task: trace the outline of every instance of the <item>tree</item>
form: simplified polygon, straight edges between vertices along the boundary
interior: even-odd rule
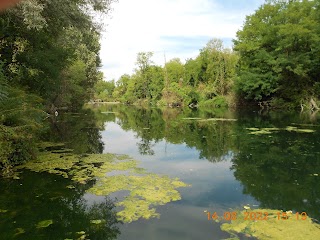
[[[173,82],[179,83],[180,81],[184,81],[185,72],[184,70],[184,66],[179,58],[174,58],[167,62],[165,66],[167,70],[167,72],[168,78],[170,83]]]
[[[318,57],[320,53],[319,44],[320,39],[318,11],[319,1],[274,1],[268,1],[263,5],[252,15],[247,17],[243,29],[237,32],[237,39],[234,41],[235,49],[240,55],[239,71],[239,80],[237,83],[237,87],[240,93],[246,98],[250,100],[266,100],[274,98],[280,98],[288,102],[292,102],[295,106],[300,105],[301,101],[317,94],[314,87],[319,81],[318,77],[320,66]]]
[[[104,101],[109,101],[113,100],[113,95],[115,88],[115,82],[114,80],[110,81],[105,81],[102,79],[96,83],[94,89],[95,87],[95,98],[100,99]]]
[[[137,55],[137,59],[136,64],[138,67],[137,74],[141,75],[140,76],[140,80],[143,85],[143,98],[150,98],[151,96],[150,97],[149,85],[151,80],[150,75],[148,70],[153,62],[151,59],[153,55],[153,53],[151,52],[139,52]]]
[[[0,51],[1,55],[0,68],[0,109],[1,113],[0,124],[0,140],[1,148],[6,149],[4,153],[0,150],[0,168],[9,166],[36,157],[35,144],[41,132],[41,124],[46,116],[45,111],[52,113],[58,107],[66,107],[70,110],[80,108],[93,94],[93,86],[101,77],[98,69],[101,62],[99,56],[100,46],[99,42],[101,26],[95,19],[95,12],[106,14],[110,11],[110,4],[116,0],[76,0],[72,1],[54,0],[26,0],[20,2],[16,7],[8,9],[0,14],[1,27],[0,36]]]
[[[116,86],[113,92],[113,96],[116,100],[120,100],[124,101],[123,97],[127,90],[128,84],[130,80],[131,76],[127,74],[123,74],[119,79],[115,84],[116,84]]]

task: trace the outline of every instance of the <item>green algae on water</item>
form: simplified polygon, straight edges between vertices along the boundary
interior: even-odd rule
[[[166,176],[161,176],[154,174],[149,174],[142,176],[135,176],[117,175],[103,178],[94,186],[87,191],[96,195],[108,195],[115,192],[123,190],[127,190],[131,193],[125,199],[116,205],[123,207],[122,211],[118,212],[119,219],[125,222],[131,222],[139,219],[140,218],[148,219],[154,217],[160,217],[153,206],[163,205],[172,201],[176,201],[181,199],[180,193],[175,189],[179,187],[186,187],[187,185],[177,179],[172,179]]]
[[[96,220],[90,220],[90,223],[99,225],[100,224],[107,222],[103,219],[98,219]]]
[[[53,221],[51,220],[42,220],[44,221],[40,221],[40,222],[36,224],[36,228],[45,228],[51,225],[52,223],[53,225]]]
[[[124,190],[129,191],[128,196],[122,201],[115,204],[123,209],[117,213],[118,218],[124,222],[131,222],[142,218],[147,219],[160,216],[156,211],[155,207],[159,205],[163,205],[172,201],[176,201],[181,199],[180,193],[176,189],[180,187],[187,187],[188,185],[175,178],[149,173],[145,169],[138,167],[138,162],[126,155],[106,154],[92,154],[80,155],[62,152],[45,152],[41,152],[38,159],[17,167],[17,169],[26,169],[37,172],[45,172],[60,175],[65,178],[68,178],[79,184],[85,184],[92,180],[96,181],[94,185],[86,191],[96,195],[104,196]],[[74,185],[68,185],[67,188],[72,189]],[[94,224],[98,224],[99,221],[92,220]]]
[[[197,120],[201,122],[206,121],[231,121],[232,122],[237,121],[237,119],[233,119],[223,118],[207,118],[209,119],[205,119]]]
[[[191,117],[185,117],[187,118],[182,118],[182,120],[201,120],[202,118],[193,117],[195,118]]]
[[[291,132],[291,131],[303,133],[311,133],[315,132],[315,130],[309,129],[300,129],[296,127],[290,126],[288,126],[287,128],[286,126],[286,130]]]
[[[15,231],[14,237],[15,237],[26,232],[25,231],[23,228],[16,228]]]
[[[255,128],[257,127],[245,128],[251,132],[249,134],[255,135],[272,134],[273,132],[277,132],[282,130],[291,132],[306,133],[311,133],[315,132],[315,130],[309,129],[303,129],[296,127],[292,126],[288,126],[285,128],[274,128],[276,127],[268,128]]]
[[[250,212],[244,211],[238,212],[236,220],[232,220],[231,223],[225,223],[220,226],[222,230],[230,233],[236,238],[240,233],[263,240],[287,240],[295,239],[299,240],[308,239],[317,239],[320,235],[320,225],[314,224],[310,218],[308,218],[305,220],[299,219],[298,221],[295,214],[291,214],[288,219],[278,219],[278,213],[283,213],[279,210],[263,209],[254,209],[252,212],[256,213],[261,212],[265,217],[264,213],[268,213],[268,220],[245,220],[249,213]]]

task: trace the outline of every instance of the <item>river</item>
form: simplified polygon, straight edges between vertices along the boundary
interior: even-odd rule
[[[124,198],[128,192],[121,191],[105,196],[98,196],[87,190],[96,184],[93,180],[83,184],[73,184],[70,179],[45,172],[37,172],[21,169],[19,176],[14,179],[0,179],[0,239],[92,239],[149,240],[226,239],[232,236],[221,229],[221,224],[227,221],[228,213],[248,207],[298,212],[304,212],[315,221],[320,220],[320,117],[307,114],[276,112],[260,112],[256,110],[239,111],[177,109],[142,108],[122,105],[90,105],[77,114],[61,113],[56,119],[50,119],[50,126],[43,138],[44,142],[65,143],[65,148],[77,154],[99,154],[104,153],[125,154],[139,161],[139,166],[149,172],[161,176],[165,175],[172,179],[177,178],[188,186],[177,188],[182,199],[155,206],[157,217],[146,219],[141,218],[131,222],[119,222],[116,216],[121,207],[117,206],[117,201]],[[213,221],[210,216],[214,213],[221,217],[221,221]],[[251,239],[249,235],[239,234],[239,239]],[[101,225],[98,219],[104,219]]]

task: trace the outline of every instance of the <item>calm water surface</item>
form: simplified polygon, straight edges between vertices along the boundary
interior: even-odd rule
[[[248,204],[253,208],[266,208],[288,210],[303,212],[316,219],[320,219],[320,121],[318,116],[291,113],[264,113],[252,111],[228,112],[208,110],[204,111],[196,111],[188,109],[146,109],[117,105],[89,106],[79,114],[61,114],[58,119],[52,119],[44,141],[63,142],[77,153],[106,153],[127,154],[140,161],[140,166],[151,172],[179,178],[192,186],[179,189],[182,199],[156,208],[161,217],[149,220],[142,219],[131,223],[118,223],[115,217],[117,209],[114,205],[118,195],[99,197],[85,192],[94,182],[71,189],[66,188],[72,181],[54,175],[24,171],[19,180],[0,179],[0,239],[78,239],[85,232],[88,239],[178,240],[197,239],[224,239],[231,236],[220,230],[220,223],[208,221],[205,211],[216,212],[222,216],[224,212],[241,209]],[[46,228],[37,228],[37,223],[48,218],[55,223]],[[90,219],[103,219],[107,219],[106,224],[95,226],[90,223]],[[264,134],[253,134],[264,128],[268,128]],[[223,119],[233,119],[238,121],[228,121]],[[210,121],[203,119],[218,118]],[[303,129],[312,130],[306,133]]]

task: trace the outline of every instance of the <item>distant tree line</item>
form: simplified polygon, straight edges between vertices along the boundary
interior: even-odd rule
[[[178,59],[172,59],[162,67],[152,63],[152,52],[142,52],[137,54],[137,68],[132,75],[123,74],[116,83],[112,95],[114,99],[127,103],[168,105],[173,106],[183,106],[194,105],[215,107],[232,106],[239,104],[254,104],[263,107],[283,108],[292,109],[297,108],[315,110],[319,110],[320,82],[320,1],[294,0],[267,0],[254,14],[247,16],[242,29],[237,32],[233,50],[224,48],[221,39],[211,39],[195,59],[188,59],[184,64]]]

